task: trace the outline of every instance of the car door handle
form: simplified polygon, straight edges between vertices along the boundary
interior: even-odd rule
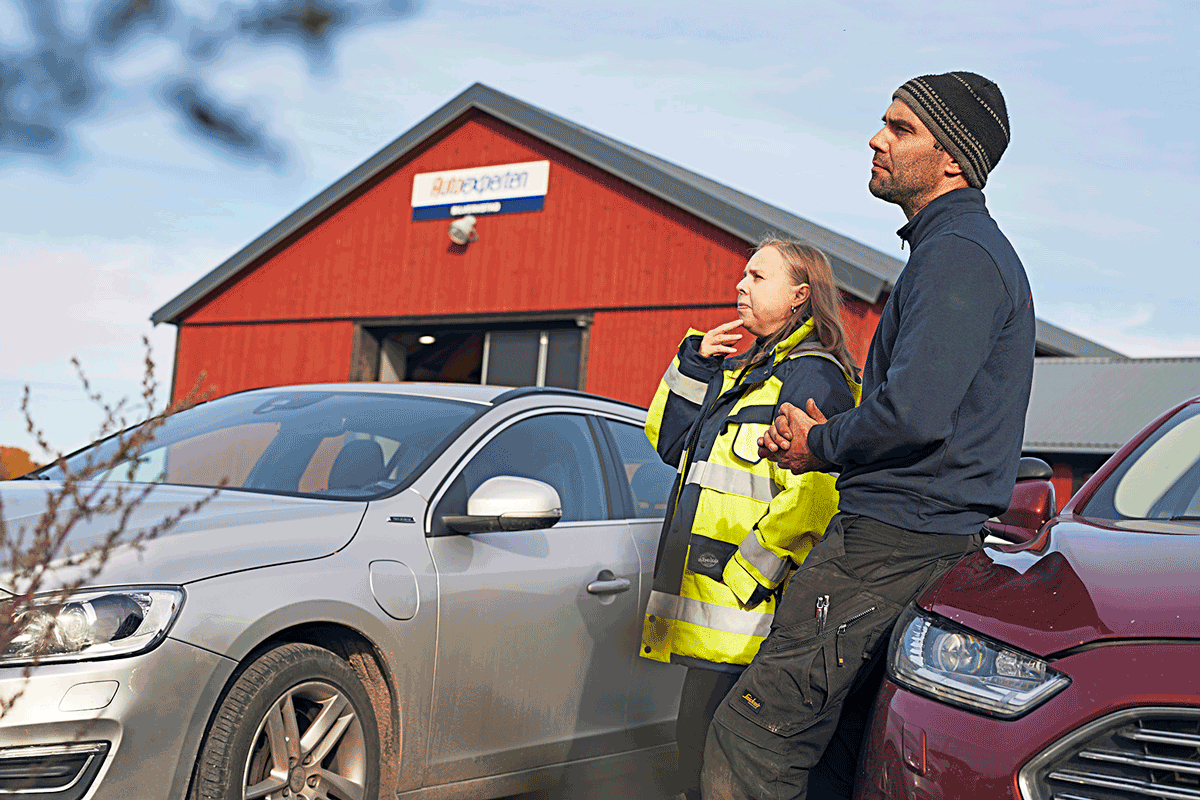
[[[594,581],[590,582],[587,586],[587,592],[598,595],[608,595],[615,594],[627,591],[631,588],[631,583],[628,579],[622,578],[616,578],[614,574],[609,570],[602,570]]]

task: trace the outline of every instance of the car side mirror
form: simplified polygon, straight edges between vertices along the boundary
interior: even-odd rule
[[[1018,483],[1030,480],[1050,480],[1053,476],[1053,470],[1049,464],[1040,458],[1032,457],[1021,457],[1019,461],[1018,469],[1016,480]]]
[[[444,515],[442,521],[446,527],[459,533],[474,533],[531,530],[549,528],[561,520],[562,510],[559,495],[553,487],[541,481],[513,476],[496,476],[483,482],[468,498],[466,515]]]
[[[991,534],[1010,542],[1021,544],[1033,540],[1041,529],[1057,512],[1055,491],[1050,479],[1053,475],[1053,470],[1045,461],[1031,457],[1021,457],[1018,469],[1017,478],[1009,508],[999,517],[988,521],[985,526]]]

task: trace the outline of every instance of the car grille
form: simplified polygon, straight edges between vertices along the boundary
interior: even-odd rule
[[[1161,800],[1200,800],[1200,709],[1162,707],[1126,710],[1101,719],[1073,732],[1033,759],[1018,775],[1023,800],[1139,800],[1146,797]]]

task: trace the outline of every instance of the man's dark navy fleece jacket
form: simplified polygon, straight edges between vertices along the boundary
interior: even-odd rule
[[[1035,321],[1030,287],[1018,256],[987,212],[982,191],[964,187],[934,199],[897,233],[910,245],[910,257],[886,303],[868,353],[861,405],[811,429],[807,441],[813,454],[839,469],[840,512],[872,518],[904,529],[931,533],[976,534],[985,520],[1004,511],[1010,502],[1021,448],[1033,368]]]

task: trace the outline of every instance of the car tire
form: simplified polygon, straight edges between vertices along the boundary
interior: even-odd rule
[[[246,800],[257,797],[288,797],[293,800],[374,800],[378,792],[380,765],[380,737],[373,708],[365,686],[351,666],[327,650],[307,644],[286,644],[262,653],[241,672],[219,705],[199,752],[190,800]]]

